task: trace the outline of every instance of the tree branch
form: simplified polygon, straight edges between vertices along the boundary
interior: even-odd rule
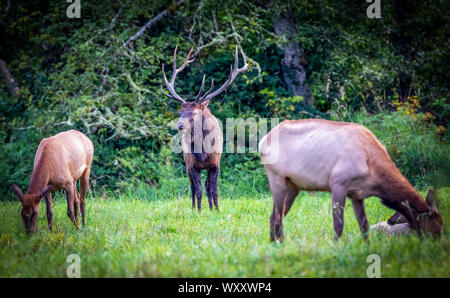
[[[138,38],[144,33],[146,29],[158,22],[165,16],[171,12],[175,11],[178,7],[184,4],[187,0],[179,0],[174,4],[163,11],[153,18],[148,21],[139,31],[130,38],[117,50],[115,52],[112,59],[112,63],[115,64],[118,58],[129,44],[134,41]],[[95,95],[98,96],[102,93],[104,88],[106,84],[106,77],[109,73],[109,68],[108,66],[109,65],[108,61],[101,72],[102,79],[101,80],[100,86]]]
[[[126,41],[122,47],[123,48],[128,46],[131,42],[136,40],[138,38],[145,32],[147,28],[153,25],[158,22],[165,16],[169,13],[175,11],[179,6],[183,5],[186,1],[187,0],[179,0],[174,4],[163,11],[153,18],[148,21],[139,31]]]
[[[103,33],[110,30],[114,27],[115,23],[123,10],[124,6],[125,5],[122,5],[118,12],[112,19],[109,26],[108,27],[101,30],[94,36],[90,38],[87,42],[88,43],[92,43],[93,40]]]

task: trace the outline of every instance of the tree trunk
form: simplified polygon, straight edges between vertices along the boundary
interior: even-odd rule
[[[413,48],[415,47],[411,45],[411,41],[405,34],[405,30],[407,29],[408,25],[407,21],[412,17],[413,13],[413,6],[411,1],[405,0],[396,0],[394,4],[394,19],[396,23],[396,29],[394,32],[394,43],[395,47],[394,49],[397,55],[402,55],[408,63],[413,60],[415,55]],[[405,68],[398,69],[399,87],[399,99],[402,101],[406,101],[409,95],[412,82],[412,78],[411,74],[407,72]]]
[[[3,60],[0,59],[0,72],[10,92],[14,97],[18,97],[19,95],[19,89],[13,77],[6,66],[6,65]]]
[[[306,106],[313,107],[314,103],[310,90],[306,82],[305,57],[303,50],[299,42],[294,40],[298,33],[295,21],[289,13],[282,13],[282,14],[275,16],[273,20],[274,26],[274,30],[277,36],[285,37],[286,41],[282,46],[284,53],[284,57],[282,60],[283,81],[287,84],[289,92],[294,96],[303,96],[303,105]]]

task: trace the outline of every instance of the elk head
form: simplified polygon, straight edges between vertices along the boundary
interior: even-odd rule
[[[172,99],[179,101],[182,105],[179,112],[180,118],[177,123],[177,127],[179,131],[184,133],[188,131],[190,127],[194,127],[194,121],[202,121],[205,111],[209,112],[207,107],[210,100],[221,93],[232,83],[239,73],[246,71],[248,67],[245,56],[241,48],[240,50],[243,57],[244,63],[243,67],[238,68],[238,49],[236,45],[234,66],[231,66],[230,75],[226,82],[219,88],[213,92],[214,82],[215,81],[211,80],[211,85],[208,91],[204,92],[205,88],[205,74],[203,77],[200,89],[194,101],[190,102],[185,101],[182,97],[178,95],[175,91],[174,85],[177,74],[181,72],[187,65],[195,60],[195,58],[190,59],[192,52],[192,48],[181,67],[177,68],[176,61],[176,57],[178,45],[177,45],[174,52],[173,65],[173,73],[170,82],[167,80],[163,63],[162,68],[163,76],[168,93],[166,93],[161,86],[161,90],[164,95]]]
[[[36,224],[38,218],[39,208],[39,203],[42,198],[46,196],[49,191],[51,187],[47,186],[44,191],[39,194],[23,194],[21,190],[18,186],[14,184],[11,189],[21,202],[22,206],[21,216],[25,227],[26,232],[29,234],[34,233]]]
[[[441,236],[443,232],[443,221],[441,216],[439,212],[436,197],[434,191],[430,188],[427,193],[426,200],[427,205],[430,211],[424,214],[420,214],[418,217],[418,225],[420,230],[425,232],[430,233],[434,236]]]

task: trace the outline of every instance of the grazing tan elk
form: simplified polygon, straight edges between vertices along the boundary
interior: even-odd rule
[[[314,119],[302,120],[284,121],[268,133],[259,143],[259,150],[268,178],[274,205],[270,219],[271,241],[283,240],[283,232],[282,225],[283,217],[287,214],[300,190],[317,191],[327,191],[332,193],[332,204],[334,227],[337,239],[341,236],[343,228],[343,214],[346,197],[350,198],[362,233],[365,238],[368,227],[363,200],[371,195],[381,198],[383,204],[401,213],[408,220],[409,226],[420,233],[426,231],[439,236],[443,229],[443,223],[432,190],[428,194],[425,202],[393,163],[385,148],[367,128],[357,124]]]
[[[209,101],[214,97],[220,94],[232,83],[239,73],[245,71],[248,67],[244,53],[241,48],[241,53],[243,57],[244,63],[243,67],[238,68],[238,50],[236,46],[235,55],[234,67],[231,67],[230,75],[226,82],[218,89],[212,92],[214,84],[212,79],[210,89],[204,93],[205,83],[205,75],[203,78],[198,94],[193,102],[187,102],[180,96],[175,91],[174,85],[177,74],[181,72],[188,64],[194,61],[194,59],[190,59],[192,48],[181,67],[177,68],[176,60],[177,46],[174,51],[173,66],[173,72],[170,82],[167,80],[163,63],[162,68],[163,76],[168,93],[165,92],[161,85],[161,90],[165,96],[178,101],[182,104],[181,108],[179,112],[180,117],[177,123],[177,128],[182,134],[182,143],[183,155],[186,165],[186,170],[190,180],[192,196],[192,208],[195,209],[195,198],[197,198],[197,209],[201,211],[202,188],[201,181],[201,170],[207,170],[207,177],[205,185],[210,211],[214,206],[218,211],[218,199],[217,186],[220,167],[220,160],[222,151],[223,139],[221,128],[216,118],[213,116],[208,108]]]
[[[27,233],[34,232],[38,216],[39,208],[39,204],[42,198],[46,197],[46,203],[48,226],[51,232],[53,215],[52,210],[52,197],[51,193],[57,190],[64,189],[66,194],[67,204],[67,213],[69,218],[78,229],[78,220],[79,210],[81,209],[83,227],[85,224],[85,198],[88,187],[91,165],[94,154],[94,146],[90,139],[81,132],[74,130],[69,130],[48,138],[43,139],[40,143],[35,156],[34,164],[28,188],[27,193],[23,194],[20,188],[16,185],[12,185],[12,190],[20,200],[22,205],[22,209],[21,214]],[[76,183],[80,179],[80,187],[81,195],[77,192]]]

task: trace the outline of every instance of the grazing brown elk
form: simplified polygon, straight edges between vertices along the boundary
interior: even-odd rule
[[[317,191],[327,191],[332,193],[332,204],[334,227],[337,239],[341,236],[343,228],[343,214],[346,197],[350,197],[362,234],[366,237],[368,226],[363,199],[372,196],[378,196],[385,205],[401,213],[408,220],[409,226],[420,233],[426,231],[439,236],[443,229],[443,223],[432,190],[428,194],[425,202],[393,163],[385,148],[367,128],[357,124],[314,119],[303,120],[285,121],[270,131],[259,143],[259,150],[268,178],[274,205],[270,219],[271,241],[283,240],[283,232],[282,225],[283,217],[287,214],[300,190]]]
[[[195,209],[195,198],[197,198],[197,209],[201,211],[202,188],[201,181],[201,170],[207,170],[207,177],[205,185],[210,211],[214,206],[218,211],[218,199],[217,186],[220,167],[220,160],[222,151],[223,139],[221,128],[216,118],[213,116],[208,108],[208,104],[211,99],[221,93],[232,83],[239,73],[245,71],[248,67],[244,53],[241,48],[241,53],[243,57],[244,63],[243,67],[238,68],[238,50],[236,46],[234,66],[231,69],[230,75],[226,82],[219,88],[213,92],[213,80],[211,80],[211,86],[209,90],[204,93],[205,83],[205,75],[203,78],[198,94],[193,102],[187,102],[180,96],[175,91],[174,85],[177,74],[181,72],[188,64],[194,61],[194,59],[190,59],[192,48],[181,67],[177,68],[176,60],[177,46],[174,51],[173,66],[173,72],[170,82],[167,80],[163,63],[162,68],[163,76],[168,93],[165,92],[161,85],[161,90],[165,96],[178,101],[182,104],[181,108],[179,112],[180,117],[177,123],[177,128],[182,134],[182,143],[183,155],[186,165],[186,170],[190,180],[192,196],[192,208]]]
[[[39,209],[39,204],[42,198],[46,197],[46,203],[48,226],[51,232],[53,215],[52,208],[52,197],[51,193],[57,190],[64,189],[66,194],[67,204],[67,213],[69,218],[78,229],[78,220],[79,210],[81,210],[83,227],[85,224],[85,198],[88,187],[91,165],[94,154],[94,146],[90,139],[81,132],[74,130],[69,130],[48,138],[43,139],[40,143],[35,156],[34,164],[28,188],[27,193],[23,194],[20,188],[16,185],[12,185],[12,190],[20,200],[22,205],[22,209],[21,214],[27,233],[31,233],[35,230]],[[80,179],[80,188],[81,194],[77,192],[76,183]]]

